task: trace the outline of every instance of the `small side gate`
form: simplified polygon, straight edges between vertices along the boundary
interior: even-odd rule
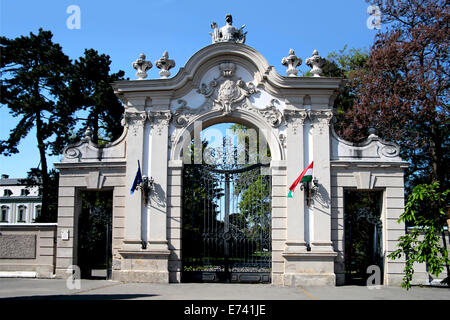
[[[226,170],[204,165],[186,165],[184,172],[183,224],[182,235],[182,282],[238,282],[271,283],[271,176],[263,174],[268,168],[264,165],[258,164]]]

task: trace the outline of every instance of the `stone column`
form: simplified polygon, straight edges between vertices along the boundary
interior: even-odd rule
[[[304,122],[307,115],[306,110],[285,109],[284,112],[287,124],[286,144],[287,170],[287,183],[286,194],[293,181],[295,181],[304,168]],[[305,219],[304,192],[297,189],[292,198],[287,198],[287,237],[285,253],[289,253],[302,252],[306,251],[305,232]]]
[[[145,99],[140,99],[133,102],[133,108],[128,108],[124,116],[125,124],[128,128],[126,155],[127,160],[126,169],[126,188],[128,192],[126,192],[125,201],[126,212],[125,217],[125,232],[122,251],[137,251],[141,250],[141,229],[142,207],[142,198],[140,190],[136,190],[133,194],[129,193],[132,186],[138,169],[138,159],[141,164],[142,169],[143,145],[144,139],[144,125],[147,118],[145,110]]]
[[[167,178],[168,173],[167,169],[168,165],[168,136],[169,122],[171,118],[171,114],[169,110],[163,111],[148,111],[148,117],[152,126],[151,135],[151,149],[149,153],[149,162],[150,168],[149,172],[154,180],[154,188],[150,197],[148,205],[149,218],[148,247],[148,251],[160,251],[168,255],[167,226],[167,201],[168,197]]]
[[[332,110],[328,109],[318,110],[311,109],[309,114],[311,121],[313,140],[313,158],[314,164],[313,173],[314,177],[318,179],[319,186],[318,190],[318,194],[314,196],[311,206],[312,207],[313,233],[313,239],[311,239],[311,247],[312,251],[334,252],[331,239],[331,195],[330,158],[330,122],[333,116]]]

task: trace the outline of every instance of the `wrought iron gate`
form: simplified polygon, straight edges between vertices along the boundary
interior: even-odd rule
[[[78,264],[81,270],[81,276],[83,279],[100,278],[110,279],[112,267],[112,191],[86,191],[82,193],[82,209],[79,218],[78,224],[79,228],[78,237]]]
[[[183,225],[182,234],[182,282],[255,282],[268,283],[271,279],[271,176],[263,174],[267,166],[259,164],[249,166],[232,170],[222,170],[206,165],[185,165],[184,176]]]
[[[345,278],[346,284],[359,285],[366,285],[366,280],[371,275],[367,273],[367,268],[372,265],[378,265],[383,275],[383,268],[382,225],[381,218],[382,196],[382,192],[372,191],[365,192],[363,191],[345,190],[344,195],[344,200],[345,204],[344,213],[345,247]]]

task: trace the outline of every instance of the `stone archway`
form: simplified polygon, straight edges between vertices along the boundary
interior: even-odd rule
[[[275,135],[272,127],[261,117],[254,113],[240,110],[236,110],[225,116],[220,112],[210,112],[203,114],[193,119],[180,130],[173,141],[176,141],[171,150],[171,155],[175,160],[170,161],[171,167],[169,170],[169,182],[168,191],[169,195],[175,195],[170,197],[171,202],[181,204],[179,208],[174,208],[169,205],[168,215],[169,219],[168,234],[178,241],[169,242],[169,247],[172,253],[169,257],[169,266],[170,278],[175,282],[181,282],[183,254],[182,222],[185,217],[183,209],[183,197],[185,188],[183,186],[183,169],[192,165],[190,160],[187,164],[186,159],[191,160],[191,155],[188,156],[182,151],[190,149],[190,144],[202,130],[214,125],[222,123],[236,123],[241,124],[258,131],[259,144],[264,146],[266,142],[270,151],[271,159],[265,159],[264,168],[255,168],[258,170],[263,170],[264,174],[282,176],[284,173],[279,164],[283,162],[284,154],[284,149],[279,139]],[[204,281],[255,282],[269,282],[272,277],[269,271],[267,275],[263,272],[238,272],[236,267],[235,273],[229,275],[226,279],[215,277],[212,272],[206,272],[203,279]],[[270,179],[270,196],[281,197],[286,197],[280,194],[280,188],[273,188],[272,179]],[[272,264],[283,263],[279,255],[276,260],[271,254],[271,260],[269,269],[272,269]],[[280,242],[274,246],[279,247],[282,245],[279,237],[275,236],[273,241]],[[196,274],[196,279],[190,277],[188,281],[203,281]],[[272,249],[272,234],[270,234],[270,246]],[[265,146],[261,148],[265,153],[267,151]],[[271,214],[270,227],[272,224],[273,215]],[[276,210],[280,213],[279,206]],[[280,218],[280,216],[275,215],[275,218]],[[173,183],[179,180],[179,184]],[[271,202],[271,212],[273,211]],[[178,219],[178,221],[171,221]]]
[[[373,134],[363,143],[359,145],[349,143],[335,136],[331,123],[334,101],[342,85],[342,79],[316,76],[312,77],[297,77],[291,72],[289,77],[281,76],[256,49],[230,39],[204,47],[193,55],[173,78],[143,80],[150,63],[141,59],[135,62],[140,80],[118,81],[112,85],[116,94],[125,105],[124,134],[115,142],[106,146],[95,146],[88,135],[79,143],[66,148],[63,161],[56,166],[61,172],[58,220],[57,276],[66,277],[66,267],[76,262],[74,231],[77,203],[77,188],[100,189],[106,187],[114,189],[113,204],[113,279],[128,282],[180,282],[181,262],[181,248],[183,148],[195,135],[195,131],[216,123],[227,121],[238,122],[258,128],[269,144],[272,155],[270,164],[272,180],[272,283],[278,285],[334,285],[342,280],[343,238],[342,189],[348,187],[362,189],[385,188],[386,239],[402,230],[402,225],[393,225],[403,209],[403,169],[406,165],[399,156],[397,145],[383,141]],[[296,191],[293,198],[287,198],[288,187],[313,160],[317,185],[315,196],[311,202],[306,200],[304,191]],[[400,263],[389,263],[385,267],[385,283],[391,284],[397,280]],[[140,163],[140,171],[154,183],[142,183],[140,192],[130,192]],[[395,240],[384,246],[391,251]],[[321,59],[316,54],[313,59]]]

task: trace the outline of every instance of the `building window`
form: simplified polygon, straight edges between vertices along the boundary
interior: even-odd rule
[[[35,207],[34,215],[33,218],[33,222],[35,222],[35,221],[41,214],[41,206],[39,205]]]
[[[5,206],[4,206],[1,207],[0,216],[0,222],[8,222],[8,215],[9,207]]]
[[[19,206],[18,209],[17,222],[26,222],[26,207],[24,206]]]
[[[5,189],[4,192],[4,196],[11,196],[12,195],[12,191],[9,189]]]
[[[25,189],[21,189],[21,196],[27,196],[29,194],[29,190]]]

